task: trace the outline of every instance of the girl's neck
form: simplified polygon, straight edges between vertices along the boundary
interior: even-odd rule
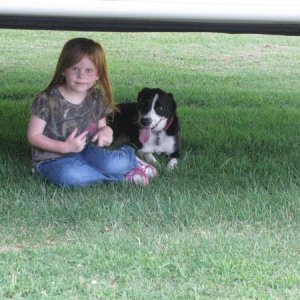
[[[81,104],[85,98],[87,93],[85,92],[80,93],[78,92],[76,92],[72,91],[74,90],[68,89],[66,85],[61,85],[63,86],[59,86],[58,88],[60,92],[65,99],[66,100],[71,103],[77,105]]]

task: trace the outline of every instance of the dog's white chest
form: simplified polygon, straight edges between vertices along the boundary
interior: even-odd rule
[[[166,135],[165,131],[162,131],[158,133],[153,133],[150,138],[147,142],[143,144],[143,146],[141,150],[142,152],[153,153],[163,153],[170,154],[174,151],[175,141],[173,136],[170,136]]]

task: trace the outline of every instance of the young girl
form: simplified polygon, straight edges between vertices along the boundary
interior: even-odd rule
[[[83,186],[103,182],[130,181],[135,183],[148,184],[149,178],[156,175],[156,170],[153,166],[142,161],[135,156],[134,149],[127,145],[117,150],[108,150],[104,148],[112,143],[113,137],[112,129],[106,123],[106,116],[114,111],[114,105],[104,51],[100,44],[85,38],[76,38],[67,42],[64,46],[58,61],[53,78],[48,87],[37,96],[32,106],[32,112],[27,135],[29,143],[33,146],[32,154],[33,170],[48,181],[61,186]]]

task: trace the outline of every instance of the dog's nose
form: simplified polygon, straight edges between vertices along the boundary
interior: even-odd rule
[[[141,118],[140,120],[140,124],[145,127],[149,126],[151,123],[151,118]]]

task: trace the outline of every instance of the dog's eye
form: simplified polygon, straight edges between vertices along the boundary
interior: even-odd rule
[[[157,105],[157,110],[160,111],[164,110],[163,109],[163,107],[159,105],[158,107]]]

